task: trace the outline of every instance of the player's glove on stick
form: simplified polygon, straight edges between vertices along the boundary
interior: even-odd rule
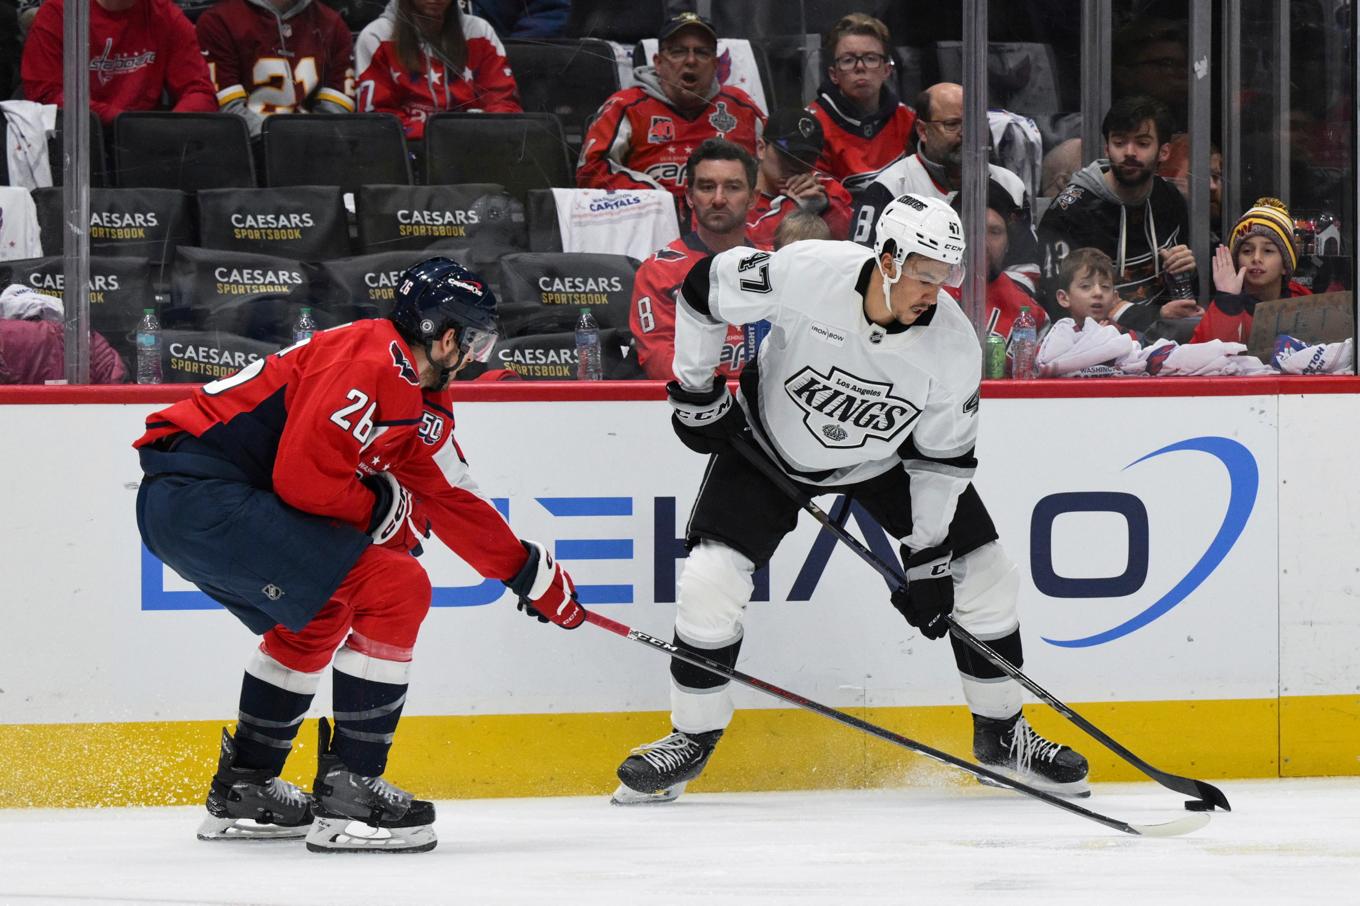
[[[521,540],[529,557],[517,574],[505,583],[510,590],[518,596],[518,609],[542,622],[552,622],[566,629],[573,629],[585,622],[585,613],[578,603],[575,587],[570,577],[543,547],[535,543]]]
[[[401,485],[393,475],[386,471],[360,477],[362,482],[376,497],[367,531],[376,544],[403,551],[413,551],[419,548],[419,543],[411,523],[413,504],[409,491]]]
[[[691,450],[706,455],[729,449],[733,438],[746,429],[747,423],[744,413],[728,390],[725,379],[716,376],[710,389],[701,391],[688,390],[675,381],[667,383],[668,398],[673,408],[672,426],[679,439]]]
[[[906,560],[908,586],[893,592],[891,599],[893,605],[913,627],[917,628],[927,639],[937,639],[947,634],[949,626],[945,618],[952,613],[954,605],[954,592],[951,568],[952,552],[947,547],[937,546],[917,552]]]

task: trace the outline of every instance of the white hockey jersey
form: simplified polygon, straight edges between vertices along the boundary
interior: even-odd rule
[[[866,319],[860,286],[867,264],[869,280],[880,280],[871,250],[849,242],[803,241],[773,253],[740,246],[713,257],[707,299],[693,300],[683,291],[677,314],[674,372],[680,384],[695,391],[710,387],[728,325],[768,320],[772,327],[760,346],[755,375],[742,381],[741,403],[763,446],[802,482],[830,487],[866,480],[895,467],[905,467],[912,479],[913,532],[903,543],[917,550],[944,540],[959,496],[973,476],[981,354],[975,329],[952,298],[941,290],[935,307],[908,329],[892,332]]]

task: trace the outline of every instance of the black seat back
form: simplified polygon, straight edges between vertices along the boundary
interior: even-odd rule
[[[438,250],[452,247],[493,246],[504,251],[525,250],[527,242],[523,205],[497,184],[476,183],[460,185],[403,186],[377,185],[360,187],[356,202],[360,246],[364,253],[412,249]]]
[[[505,369],[525,380],[575,380],[577,372],[577,353],[574,330],[561,332],[502,339],[495,346],[485,370]],[[621,368],[624,359],[623,348],[626,342],[618,330],[600,330],[603,373],[609,379]]]
[[[550,113],[559,117],[567,143],[571,149],[579,149],[588,122],[610,95],[619,90],[619,73],[612,47],[604,41],[586,39],[578,42],[546,43],[509,42],[505,46],[508,60],[518,85],[521,105],[525,111]]]
[[[431,117],[426,125],[425,138],[426,184],[495,183],[504,186],[509,193],[524,204],[529,189],[556,186],[566,187],[574,184],[561,125],[554,115],[546,113],[500,114],[443,113]]]
[[[203,190],[198,193],[200,247],[270,255],[297,260],[316,260],[349,255],[347,220],[339,186],[307,186],[263,189],[225,189]]]
[[[114,124],[113,149],[113,183],[120,187],[148,187],[173,188],[188,192],[206,188],[252,187],[256,185],[248,132],[244,119],[233,114],[216,113],[127,112],[119,115]]]
[[[394,115],[382,113],[358,114],[316,114],[269,117],[264,123],[262,134],[266,186],[338,185],[345,192],[356,193],[361,185],[382,183],[410,185],[411,172],[402,124]]]
[[[604,40],[631,43],[646,37],[656,37],[667,17],[666,0],[572,0],[566,27],[567,36],[575,38],[596,38]]]
[[[91,188],[89,201],[91,218],[89,237],[90,253],[94,255],[148,258],[156,269],[173,259],[177,246],[194,244],[189,195],[174,189],[136,188],[131,189]],[[63,246],[65,221],[61,186],[33,190],[44,250],[59,251]]]
[[[588,253],[524,253],[505,256],[501,261],[502,277],[503,327],[508,337],[573,329],[582,307],[589,307],[601,328],[627,329],[633,282],[639,262],[626,256]]]

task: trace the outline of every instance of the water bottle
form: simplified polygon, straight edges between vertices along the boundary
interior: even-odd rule
[[[1035,362],[1037,350],[1037,334],[1036,321],[1030,313],[1030,306],[1024,305],[1012,324],[1010,346],[1012,357],[1012,375],[1014,379],[1027,380],[1035,378]]]
[[[154,308],[144,308],[144,314],[136,328],[136,379],[138,384],[158,384],[162,382],[162,365],[161,358],[162,340],[160,327]]]
[[[316,324],[312,316],[310,307],[302,307],[299,315],[293,326],[293,342],[297,343],[310,339],[316,331]]]
[[[588,307],[581,307],[575,330],[575,337],[577,353],[577,380],[599,381],[603,379],[602,354],[598,325]]]

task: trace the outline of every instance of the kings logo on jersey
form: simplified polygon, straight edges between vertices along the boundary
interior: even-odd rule
[[[907,400],[891,395],[892,384],[862,379],[833,366],[825,376],[810,367],[805,367],[785,381],[786,394],[805,412],[804,423],[815,438],[825,447],[836,449],[860,448],[869,440],[891,441],[903,434],[922,410]]]

